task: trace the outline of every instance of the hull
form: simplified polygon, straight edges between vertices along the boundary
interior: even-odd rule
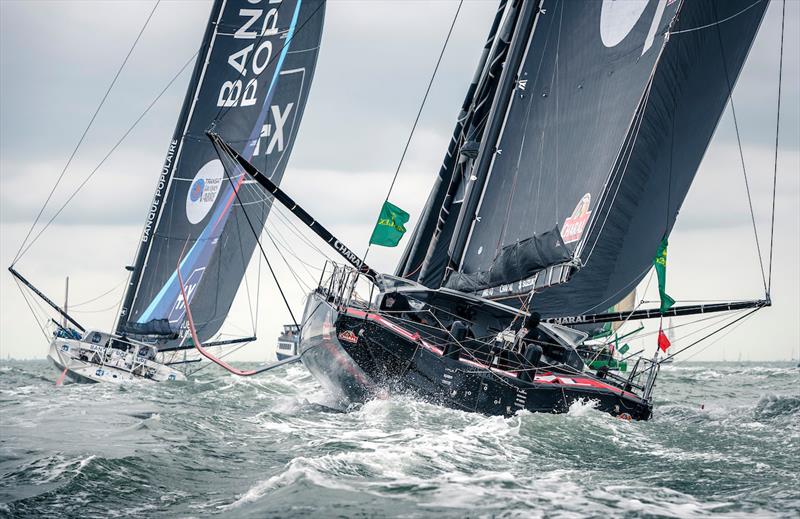
[[[300,349],[303,363],[325,388],[345,404],[360,403],[385,391],[410,393],[429,401],[452,408],[490,415],[510,416],[521,410],[535,412],[564,413],[577,401],[594,401],[598,410],[639,420],[650,418],[652,407],[638,396],[589,375],[568,375],[543,371],[534,373],[531,381],[524,380],[519,373],[503,370],[462,357],[456,358],[445,356],[440,348],[421,339],[419,335],[379,315],[354,308],[344,308],[340,311],[319,294],[314,292],[307,300]]]
[[[56,338],[51,342],[48,354],[48,359],[60,372],[64,372],[69,379],[78,383],[122,383],[137,380],[163,381],[170,380],[185,380],[185,376],[180,372],[162,364],[146,360],[133,363],[129,356],[121,355],[115,350],[94,345],[73,339]]]

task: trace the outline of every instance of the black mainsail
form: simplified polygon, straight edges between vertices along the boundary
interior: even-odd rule
[[[481,141],[478,156],[467,173],[453,178],[462,184],[463,202],[445,213],[426,207],[426,213],[444,213],[437,253],[448,266],[445,278],[419,279],[428,286],[445,286],[491,298],[523,297],[536,290],[532,306],[544,315],[577,315],[604,310],[623,298],[646,274],[662,236],[669,233],[714,131],[763,17],[768,1],[737,0],[694,2],[651,0],[576,2],[543,0],[525,50],[510,100],[495,98],[494,103],[508,102],[508,109],[494,115],[504,122],[499,139]],[[430,238],[418,233],[408,248],[412,250]],[[397,272],[402,275],[414,276],[409,260]],[[486,170],[481,170],[481,155],[490,157]]]
[[[118,322],[117,332],[139,335],[157,335],[173,342],[185,320],[185,309],[175,267],[183,252],[180,270],[192,309],[198,334],[204,342],[219,330],[227,315],[258,240],[250,225],[262,229],[271,204],[243,173],[228,175],[205,132],[211,128],[243,150],[243,154],[278,184],[282,178],[303,113],[314,72],[323,26],[324,2],[319,0],[217,0],[214,4],[190,84],[147,219]]]

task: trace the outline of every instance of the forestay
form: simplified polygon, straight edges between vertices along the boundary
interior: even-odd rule
[[[186,317],[175,267],[181,255],[180,270],[192,309],[198,336],[204,341],[217,332],[225,320],[257,243],[244,212],[258,230],[262,229],[271,205],[242,172],[228,176],[205,132],[211,128],[236,146],[277,184],[282,178],[306,103],[318,53],[324,17],[324,3],[316,0],[217,0],[212,9],[210,19],[173,139],[172,139],[147,219],[118,324],[118,333],[159,335],[171,342],[177,340]]]

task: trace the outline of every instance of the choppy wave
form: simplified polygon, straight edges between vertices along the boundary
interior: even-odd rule
[[[53,384],[57,374],[43,362],[18,362],[0,366],[0,516],[63,517],[138,517],[219,515],[229,517],[359,516],[546,517],[618,516],[633,517],[796,517],[800,509],[800,393],[800,369],[782,364],[678,364],[665,368],[658,383],[655,419],[644,423],[624,422],[597,411],[591,401],[575,403],[565,415],[521,413],[511,418],[489,417],[445,409],[403,395],[372,401],[347,413],[337,409],[302,367],[294,366],[258,378],[243,379],[207,370],[196,380],[170,384],[135,383],[122,386]]]

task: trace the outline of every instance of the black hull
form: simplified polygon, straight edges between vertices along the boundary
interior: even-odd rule
[[[324,387],[344,404],[359,403],[374,397],[383,391],[412,393],[428,401],[456,409],[490,415],[510,416],[523,409],[533,412],[566,413],[575,401],[594,400],[597,409],[615,415],[628,416],[633,419],[646,420],[651,416],[652,407],[636,395],[607,384],[593,377],[543,374],[530,382],[517,378],[516,374],[470,362],[443,356],[438,348],[421,341],[410,332],[376,314],[367,314],[363,310],[348,308],[341,313],[316,292],[308,296],[300,345],[302,362]]]

